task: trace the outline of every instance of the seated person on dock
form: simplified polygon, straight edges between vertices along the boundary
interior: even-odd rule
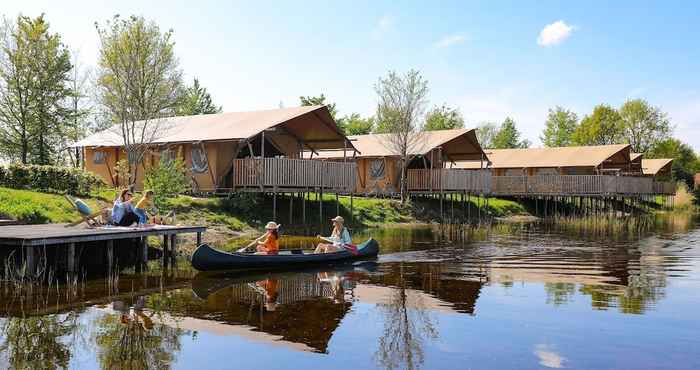
[[[346,245],[351,245],[352,241],[349,233],[346,227],[344,227],[344,220],[342,216],[337,216],[331,220],[333,224],[333,230],[330,237],[324,237],[318,234],[317,237],[329,243],[320,243],[315,250],[314,253],[327,253],[339,251],[344,249]]]
[[[114,205],[112,211],[112,221],[114,225],[121,226],[130,226],[139,221],[139,217],[134,213],[133,200],[133,195],[128,188],[121,191],[121,192],[119,197],[114,201]]]
[[[278,240],[279,238],[278,229],[280,225],[272,221],[267,223],[266,228],[266,234],[264,234],[265,240],[263,241],[257,241],[257,252],[254,254],[265,255],[277,255],[279,251],[279,244]]]
[[[139,221],[138,220],[139,225],[144,225],[148,223],[148,215],[146,211],[147,208],[153,208],[153,200],[154,194],[153,190],[147,190],[142,197],[138,202],[135,207],[134,212],[138,217]]]

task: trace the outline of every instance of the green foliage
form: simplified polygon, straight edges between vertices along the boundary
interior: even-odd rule
[[[700,171],[700,159],[690,146],[677,139],[670,138],[657,143],[645,154],[645,158],[673,158],[674,160],[672,169],[673,175],[675,179],[684,181],[691,190],[694,185],[694,175]]]
[[[332,118],[336,120],[337,111],[335,103],[331,103],[326,101],[326,96],[322,93],[318,96],[300,96],[300,102],[301,106],[325,105],[329,111]]]
[[[576,131],[578,124],[578,118],[576,114],[559,106],[554,109],[549,109],[546,125],[540,138],[545,147],[561,147],[571,145],[573,133]]]
[[[214,105],[210,95],[206,88],[201,87],[199,81],[195,78],[192,85],[186,88],[175,109],[175,114],[178,116],[183,116],[220,113],[222,112],[222,107]]]
[[[349,116],[346,116],[337,120],[338,125],[341,130],[347,135],[361,135],[370,134],[374,128],[375,124],[375,119],[372,117],[363,118],[357,113],[353,113]]]
[[[424,130],[428,131],[439,130],[463,128],[464,126],[464,119],[458,108],[450,108],[444,104],[441,106],[436,106],[427,113],[425,127],[424,125]]]
[[[493,140],[492,147],[495,149],[526,148],[530,146],[530,142],[526,139],[522,140],[520,139],[521,133],[517,129],[514,121],[509,117],[507,117],[502,124]]]
[[[0,167],[0,186],[17,189],[29,189],[39,191],[54,193],[65,193],[79,195],[85,195],[96,189],[104,184],[98,176],[80,169],[56,166],[25,165],[17,164],[12,164],[4,167]]]
[[[49,222],[56,223],[76,221],[80,216],[76,209],[61,195],[44,193],[27,190],[19,190],[0,187],[0,217],[4,217],[18,220],[29,223],[44,223]],[[85,200],[92,209],[99,209],[97,201],[87,198]]]
[[[187,171],[181,158],[171,159],[162,157],[157,166],[153,167],[146,172],[144,180],[144,185],[145,189],[149,189],[154,191],[154,202],[159,207],[163,206],[166,199],[173,197],[190,189],[190,182],[187,176]]]
[[[624,142],[624,125],[621,117],[617,110],[606,104],[600,104],[595,107],[592,114],[584,117],[572,137],[572,142],[577,145],[603,145],[618,144]]]
[[[62,43],[59,35],[50,33],[48,24],[42,15],[34,19],[24,16],[19,16],[14,24],[7,23],[5,32],[0,31],[4,46],[0,52],[0,114],[0,155],[11,160],[19,161],[24,164],[53,164],[57,162],[64,132],[74,112],[66,104],[73,93],[69,87],[70,73],[72,67],[68,50]]]
[[[698,207],[700,207],[700,186],[698,186],[694,188],[693,193],[693,204]]]
[[[476,127],[476,133],[479,144],[484,148],[493,148],[495,138],[498,133],[498,128],[496,123],[490,122],[485,122]]]
[[[625,141],[632,145],[632,152],[643,153],[651,149],[654,145],[669,138],[672,131],[672,128],[666,113],[662,112],[660,108],[651,106],[648,102],[642,99],[627,100],[621,107],[619,112],[623,126]]]

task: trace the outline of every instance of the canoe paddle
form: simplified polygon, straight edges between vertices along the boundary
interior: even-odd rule
[[[264,237],[268,234],[263,234],[263,235],[259,237],[254,240],[248,245],[245,247],[241,248],[238,250],[237,251],[238,253],[242,253],[253,246]]]

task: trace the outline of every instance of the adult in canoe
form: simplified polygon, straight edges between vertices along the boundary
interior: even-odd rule
[[[264,241],[257,240],[257,252],[254,254],[265,255],[277,255],[279,251],[279,244],[278,240],[279,238],[278,229],[280,225],[272,221],[267,223],[266,228],[266,234],[262,235],[265,237]]]
[[[319,243],[314,252],[315,253],[329,253],[338,251],[344,249],[346,245],[351,245],[352,241],[348,230],[344,225],[344,220],[342,216],[337,216],[331,220],[333,225],[333,229],[330,237],[324,237],[320,235],[316,236],[328,243]]]

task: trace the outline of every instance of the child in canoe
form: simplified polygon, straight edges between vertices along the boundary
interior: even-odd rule
[[[344,228],[344,220],[342,216],[337,216],[331,220],[334,226],[330,237],[324,237],[318,234],[317,237],[329,243],[319,243],[314,253],[328,253],[342,250],[347,246],[352,246],[352,241],[349,232],[345,226]]]
[[[280,225],[271,221],[267,223],[266,228],[266,233],[260,239],[264,237],[264,241],[257,240],[257,252],[254,254],[269,255],[277,255],[279,251],[279,244],[278,240],[279,238],[278,229]]]

